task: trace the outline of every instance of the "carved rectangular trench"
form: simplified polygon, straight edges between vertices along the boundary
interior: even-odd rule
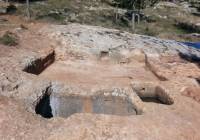
[[[48,54],[48,55],[43,58],[38,58],[32,61],[28,64],[27,65],[23,70],[23,71],[33,74],[38,75],[43,71],[50,65],[55,61],[55,53],[53,50],[52,52]]]
[[[76,96],[72,95],[63,97],[55,96],[52,93],[51,95],[47,94],[43,96],[43,97],[36,106],[35,110],[37,114],[39,114],[45,118],[58,117],[62,117],[66,118],[76,113],[87,113],[100,114],[117,115],[122,116],[137,115],[136,110],[134,106],[131,102],[127,97],[115,96],[110,96],[100,95],[85,97],[87,96]]]
[[[174,102],[173,97],[172,99],[170,95],[168,94],[170,93],[167,93],[166,89],[163,88],[163,87],[152,84],[136,83],[137,84],[132,84],[132,87],[133,89],[137,94],[143,102],[150,102],[162,104],[168,105],[172,105]]]

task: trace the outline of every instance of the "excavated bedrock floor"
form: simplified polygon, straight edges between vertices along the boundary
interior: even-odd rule
[[[138,66],[134,65],[125,65],[115,64],[105,63],[96,61],[90,61],[86,60],[86,61],[81,60],[73,61],[67,60],[65,61],[58,61],[53,64],[50,66],[44,71],[39,75],[42,77],[48,78],[55,81],[61,81],[66,84],[79,86],[86,89],[98,88],[102,87],[106,88],[113,87],[124,87],[129,86],[132,80],[140,79],[149,81],[153,80],[157,81],[157,79],[150,71],[146,70],[144,66],[143,65],[138,63]]]

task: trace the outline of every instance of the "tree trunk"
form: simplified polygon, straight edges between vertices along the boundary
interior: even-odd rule
[[[133,12],[132,17],[132,31],[136,30],[135,29],[135,14]]]
[[[30,15],[30,5],[29,0],[26,0],[26,4],[27,6],[26,11],[28,20],[30,20],[31,16]]]

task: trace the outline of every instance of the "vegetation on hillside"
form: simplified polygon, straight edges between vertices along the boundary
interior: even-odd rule
[[[177,7],[170,6],[158,6],[158,3],[162,0],[86,0],[82,1],[78,0],[48,0],[46,1],[35,1],[30,3],[30,7],[31,15],[32,20],[37,20],[50,22],[58,24],[78,23],[85,24],[103,26],[103,27],[120,29],[120,30],[132,32],[136,33],[171,39],[184,40],[182,36],[179,35],[187,34],[197,31],[195,30],[188,30],[189,28],[185,26],[180,26],[179,21],[185,21],[196,18],[191,13],[184,11],[178,4]],[[136,29],[132,30],[132,10],[137,11],[139,10],[140,18],[139,24],[135,23],[135,28]],[[26,15],[26,4],[22,4],[18,7],[17,14]]]
[[[115,0],[115,1],[120,7],[130,9],[140,9],[138,10],[146,8],[148,6],[152,6],[158,2],[162,0]]]

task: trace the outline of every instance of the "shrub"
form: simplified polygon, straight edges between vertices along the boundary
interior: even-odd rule
[[[146,7],[147,6],[152,6],[156,3],[160,1],[161,0],[114,0],[120,7],[130,9],[142,9]]]
[[[1,38],[0,36],[0,44],[2,44],[8,46],[14,46],[18,45],[18,40],[16,35],[12,33],[7,31]]]
[[[157,32],[154,28],[153,30],[147,27],[146,26],[144,33],[146,35],[151,36],[155,36],[159,34]]]

